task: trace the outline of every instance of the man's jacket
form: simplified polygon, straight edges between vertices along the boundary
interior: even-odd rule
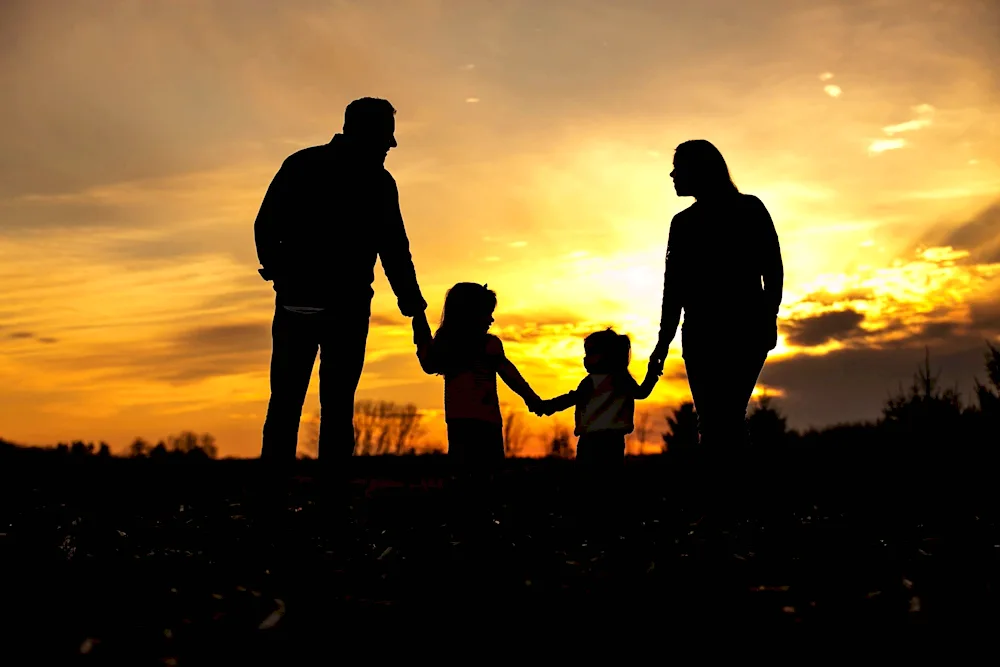
[[[384,271],[397,298],[399,309],[406,316],[412,316],[427,308],[417,281],[399,205],[398,192],[395,181],[377,158],[373,159],[357,151],[347,136],[337,134],[330,143],[300,150],[286,159],[268,188],[255,222],[256,247],[264,278],[273,281],[279,305],[335,308],[340,305],[371,304],[375,260],[380,256]]]

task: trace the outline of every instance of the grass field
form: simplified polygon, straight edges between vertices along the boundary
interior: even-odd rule
[[[742,465],[746,487],[731,503],[747,521],[720,525],[700,523],[713,468],[688,457],[631,457],[617,536],[606,543],[594,543],[576,528],[577,504],[568,490],[575,462],[555,459],[512,460],[498,484],[500,505],[486,535],[470,540],[454,533],[442,484],[447,471],[443,456],[354,458],[352,527],[332,529],[317,511],[310,462],[303,462],[292,486],[276,548],[258,535],[248,494],[257,461],[162,464],[125,459],[54,463],[44,456],[5,464],[2,475],[4,519],[0,547],[6,572],[2,582],[8,639],[28,642],[34,656],[134,664],[188,664],[223,655],[226,665],[328,644],[332,638],[427,623],[440,628],[467,622],[496,633],[604,621],[625,627],[730,624],[741,627],[795,624],[908,625],[996,620],[1000,545],[988,472],[961,482],[936,466],[903,468],[892,458],[869,462],[801,454]]]

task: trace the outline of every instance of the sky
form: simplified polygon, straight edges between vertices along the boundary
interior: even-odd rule
[[[223,456],[256,456],[266,407],[274,291],[258,274],[252,224],[268,183],[287,154],[328,140],[341,129],[345,105],[362,95],[388,98],[397,109],[397,146],[385,163],[397,181],[418,278],[436,323],[447,288],[460,281],[485,282],[499,294],[495,326],[510,357],[539,394],[547,398],[573,389],[583,376],[581,335],[610,325],[633,337],[632,373],[641,379],[657,333],[665,247],[671,218],[694,201],[674,195],[669,178],[673,150],[682,140],[706,138],[721,148],[738,188],[761,197],[776,223],[786,269],[779,338],[758,383],[797,429],[877,417],[884,399],[909,380],[929,347],[932,366],[969,398],[989,340],[1000,340],[1000,144],[1000,7],[989,0],[768,1],[424,0],[312,1],[74,0],[52,3],[10,0],[0,10],[0,212],[0,438],[27,444],[103,439],[118,451],[138,436],[154,441],[182,430],[213,433]],[[409,329],[379,268],[361,398],[417,404],[428,447],[443,442],[443,381],[419,371]],[[678,334],[657,390],[637,407],[653,420],[648,446],[655,449],[666,413],[688,397]],[[559,419],[521,415],[537,452]],[[523,402],[502,387],[505,410],[524,412]],[[305,415],[317,410],[315,375]]]

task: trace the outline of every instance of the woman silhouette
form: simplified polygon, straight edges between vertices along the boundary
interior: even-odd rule
[[[746,408],[769,351],[777,345],[777,314],[782,295],[783,267],[777,233],[767,209],[756,196],[741,194],[731,179],[726,162],[716,147],[706,140],[685,141],[676,148],[671,175],[677,195],[695,197],[695,203],[674,217],[669,230],[659,339],[650,359],[662,364],[677,328],[683,308],[682,347],[687,375],[698,418],[701,443],[716,449],[738,447],[746,443]]]

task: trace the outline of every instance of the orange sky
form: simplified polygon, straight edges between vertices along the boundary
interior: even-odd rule
[[[0,10],[0,175],[0,437],[36,445],[81,438],[123,447],[137,435],[153,440],[184,429],[215,433],[223,455],[256,455],[265,407],[273,290],[257,276],[252,223],[267,184],[286,155],[339,132],[345,104],[365,94],[389,98],[396,107],[399,146],[385,163],[397,180],[418,274],[435,321],[447,287],[460,280],[487,282],[499,295],[496,329],[522,373],[543,397],[569,390],[582,378],[580,334],[609,324],[633,336],[634,374],[640,379],[657,330],[663,256],[670,218],[692,202],[673,195],[668,177],[673,147],[687,138],[709,138],[725,153],[737,185],[765,201],[780,233],[786,272],[781,342],[761,377],[796,427],[876,416],[886,394],[908,379],[929,344],[934,364],[967,394],[982,366],[983,340],[1000,335],[1000,99],[1000,8],[981,2],[772,2],[764,12],[737,0],[694,3],[555,1],[128,2],[83,0],[52,5],[14,0]],[[358,397],[413,402],[424,410],[429,441],[442,440],[442,381],[422,375],[387,283],[379,272],[368,358]],[[687,396],[677,337],[662,382],[642,408],[655,411],[657,441],[664,410]],[[543,434],[553,421],[529,417],[529,428]],[[315,384],[306,409],[316,409]]]

